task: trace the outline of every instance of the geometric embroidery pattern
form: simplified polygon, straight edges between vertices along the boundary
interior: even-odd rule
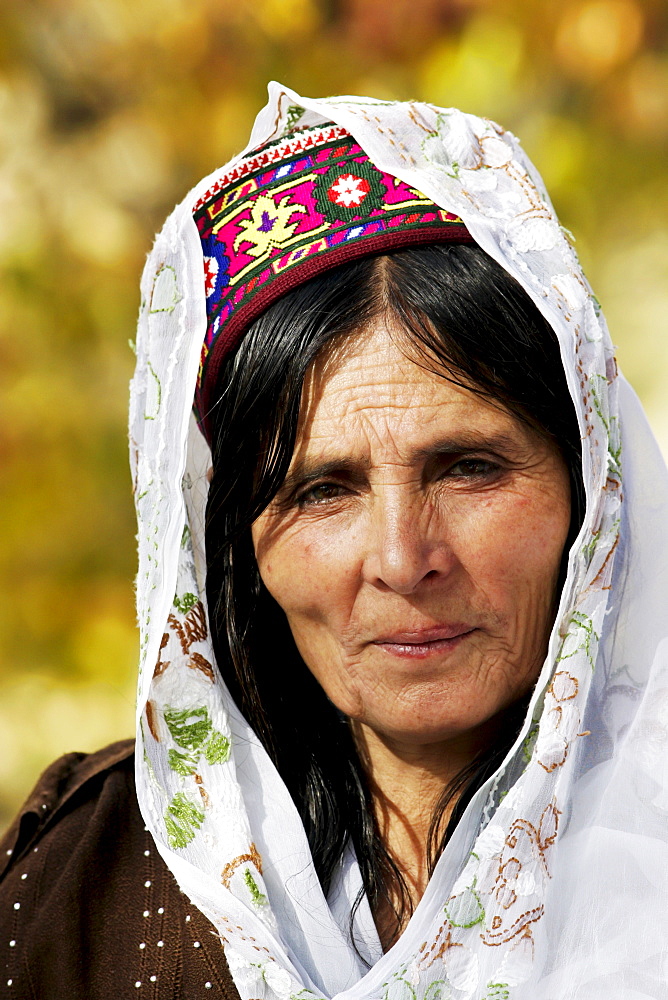
[[[369,215],[372,210],[381,210],[386,192],[379,171],[369,163],[357,161],[344,167],[337,163],[323,173],[318,175],[315,184],[316,206],[323,216],[333,223],[344,221],[351,221],[364,215]]]
[[[347,130],[332,124],[295,131],[237,162],[233,169],[218,178],[197,202],[193,213],[202,244],[207,316],[207,329],[202,351],[195,407],[206,434],[208,410],[214,401],[216,376],[222,358],[234,347],[251,322],[280,295],[326,269],[362,256],[409,244],[443,241],[468,242],[472,241],[460,218],[441,209],[417,190],[375,167]]]

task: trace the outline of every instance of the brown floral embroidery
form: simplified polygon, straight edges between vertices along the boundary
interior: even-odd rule
[[[204,609],[200,600],[190,609],[181,623],[173,614],[169,615],[168,622],[179,637],[183,652],[187,654],[194,642],[206,640],[208,633]]]
[[[207,676],[209,680],[214,681],[214,674],[212,666],[206,658],[198,652],[193,652],[187,664],[188,668],[199,670]]]
[[[202,672],[212,683],[215,679],[212,664],[198,651],[191,652],[191,648],[194,643],[206,640],[208,636],[205,611],[201,601],[197,601],[181,622],[172,612],[168,617],[167,622],[170,628],[178,637],[183,653],[188,656],[187,667]],[[162,653],[169,641],[170,632],[165,632],[162,637],[158,658],[154,671],[153,677],[159,676],[169,667],[171,660],[162,660]]]
[[[151,734],[156,742],[160,742],[160,738],[157,721],[158,719],[158,713],[154,704],[151,700],[147,700],[145,708],[145,716]]]
[[[500,867],[496,882],[496,888],[494,894],[497,901],[504,909],[508,909],[510,906],[514,905],[518,898],[514,886],[519,875],[522,869],[522,863],[516,858],[512,857]]]
[[[521,883],[524,878],[530,890],[534,880],[535,861],[539,863],[543,877],[550,878],[547,862],[547,852],[556,841],[560,812],[552,801],[544,809],[537,827],[527,819],[519,818],[512,825],[505,840],[504,849],[499,860],[496,878],[491,891],[492,897],[504,911],[514,911],[508,914],[509,924],[501,914],[495,914],[488,926],[481,934],[482,943],[491,946],[506,943],[521,934],[531,938],[530,925],[538,921],[543,915],[543,906],[532,906],[517,917],[515,907],[522,893]],[[531,890],[525,895],[534,895]]]
[[[157,660],[153,675],[154,678],[163,673],[169,665],[171,661],[162,661],[161,655],[169,640],[169,633],[165,632],[162,637],[159,649],[158,660]]]
[[[205,808],[209,808],[210,804],[210,798],[206,789],[203,784],[203,779],[201,775],[195,772],[194,777],[195,783],[197,784],[199,791],[201,797]]]
[[[261,876],[262,873],[262,859],[254,843],[251,843],[249,853],[239,855],[226,865],[221,874],[221,882],[228,889],[232,877],[237,868],[241,865],[248,862],[252,863]]]
[[[441,924],[431,943],[425,941],[420,947],[418,952],[420,965],[421,968],[429,968],[435,961],[443,956],[449,947],[453,946],[452,937],[452,929],[448,920]]]
[[[544,913],[544,907],[540,905],[523,913],[508,927],[504,928],[502,919],[498,916],[493,917],[490,928],[481,933],[481,938],[484,944],[490,946],[498,946],[508,942],[522,933],[526,936],[531,936],[530,925],[540,920]]]
[[[553,717],[554,721],[551,737],[543,747],[537,758],[538,764],[549,773],[564,765],[568,756],[572,742],[573,727],[567,725],[561,730],[565,712],[564,705],[576,698],[579,688],[579,680],[568,672],[563,670],[556,673],[546,693],[546,717]],[[589,655],[587,644],[593,631],[589,623],[583,618],[575,623],[585,631],[586,639],[584,647]],[[578,737],[586,734],[576,733]],[[563,658],[567,658],[573,654],[568,654]]]

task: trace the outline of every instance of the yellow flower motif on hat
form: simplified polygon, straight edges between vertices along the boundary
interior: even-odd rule
[[[259,258],[275,247],[279,247],[292,237],[299,221],[290,222],[295,213],[305,213],[305,206],[298,204],[289,204],[289,196],[285,196],[277,203],[269,195],[259,195],[250,209],[252,218],[239,221],[239,225],[242,230],[234,239],[234,248],[237,252],[242,242],[251,244],[250,248],[244,248],[244,252],[252,256]]]

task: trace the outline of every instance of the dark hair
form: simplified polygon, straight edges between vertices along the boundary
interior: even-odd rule
[[[220,393],[211,415],[213,471],[206,521],[207,591],[216,661],[232,694],[285,780],[302,818],[318,875],[326,892],[349,839],[354,846],[372,909],[381,901],[394,907],[398,928],[412,906],[403,876],[383,845],[375,822],[368,781],[346,720],[330,702],[299,656],[284,614],[262,584],[255,560],[250,528],[281,486],[293,453],[303,380],[308,368],[324,346],[363,328],[374,316],[390,313],[409,336],[410,345],[430,368],[498,403],[558,444],[570,473],[572,505],[570,543],[581,522],[583,499],[579,432],[554,333],[520,285],[476,245],[438,244],[361,259],[316,277],[275,302],[251,327],[220,373]],[[431,872],[451,832],[475,791],[497,767],[517,735],[525,709],[524,703],[508,710],[505,740],[480,754],[443,793],[433,817],[427,848]],[[442,816],[455,804],[445,830]]]

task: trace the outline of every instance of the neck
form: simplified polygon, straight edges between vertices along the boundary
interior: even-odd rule
[[[408,912],[400,922],[395,915],[402,910],[401,887],[395,884],[386,884],[386,897],[377,907],[374,916],[384,949],[389,948],[402,932],[410,915],[424,893],[429,878],[430,846],[438,843],[446,829],[459,795],[455,794],[446,805],[436,827],[432,826],[439,801],[458,776],[486,746],[491,745],[490,733],[467,733],[452,739],[436,743],[419,744],[390,739],[359,723],[353,723],[353,733],[366,771],[373,802],[378,834],[392,861],[402,875],[409,900]]]

